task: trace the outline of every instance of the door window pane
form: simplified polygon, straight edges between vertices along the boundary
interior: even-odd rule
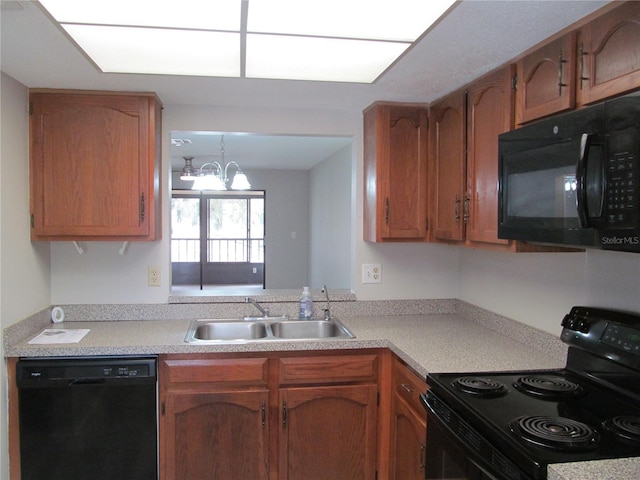
[[[171,256],[172,262],[200,262],[200,202],[199,198],[172,198],[171,218]]]

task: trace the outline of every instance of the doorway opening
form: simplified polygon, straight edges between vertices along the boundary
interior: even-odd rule
[[[176,190],[172,192],[171,211],[171,244],[172,286],[199,286],[201,290],[208,287],[239,286],[265,287],[265,191],[200,191]]]

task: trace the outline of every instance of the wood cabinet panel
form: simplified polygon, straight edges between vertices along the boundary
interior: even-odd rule
[[[517,63],[517,95],[518,99],[516,113],[519,124],[576,107],[575,106],[576,64],[575,56],[576,42],[576,33],[570,33],[553,41],[521,59]]]
[[[342,385],[323,387],[299,387],[280,389],[280,405],[282,405],[282,422],[280,440],[280,461],[279,478],[283,480],[366,479],[374,479],[376,464],[377,426],[376,385],[364,385],[346,386]]]
[[[579,82],[578,95],[580,104],[589,104],[616,95],[640,88],[640,2],[630,0],[585,25],[581,30],[579,50]]]
[[[32,223],[32,240],[154,240],[160,237],[159,181],[160,149],[160,103],[154,95],[91,92],[32,90],[30,94],[30,191]]]
[[[466,146],[465,125],[466,121],[465,96],[463,92],[458,91],[433,104],[431,108],[431,161],[434,181],[433,221],[432,234],[434,239],[443,240],[462,241],[465,237],[465,230],[462,216],[465,192],[466,159],[465,154]]]
[[[180,383],[196,383],[237,384],[248,383],[258,385],[266,385],[268,378],[268,358],[244,358],[232,359],[196,358],[176,358],[162,359],[160,367],[164,378],[169,384]]]
[[[411,408],[397,393],[394,397],[394,413],[392,419],[394,423],[394,443],[392,448],[394,453],[392,462],[393,466],[392,479],[397,480],[419,480],[425,478],[426,446],[426,411],[421,413]]]
[[[268,479],[269,472],[268,453],[268,423],[266,419],[268,407],[268,389],[256,391],[195,393],[171,393],[163,399],[163,414],[161,418],[162,458],[162,478],[166,480],[179,480],[226,479],[243,480]]]
[[[513,90],[511,86],[512,72],[510,68],[503,68],[472,83],[467,92],[467,193],[463,210],[463,216],[466,223],[466,239],[470,242],[479,242],[502,245],[508,245],[509,240],[498,239],[498,135],[510,130],[513,125]]]
[[[391,441],[390,448],[391,478],[395,480],[416,480],[425,478],[426,442],[426,411],[420,400],[420,394],[426,392],[427,388],[425,380],[417,375],[405,364],[397,358],[394,358],[392,373],[393,377],[393,385],[391,413],[391,427],[390,431]]]
[[[364,219],[364,238],[369,241],[395,241],[402,240],[425,241],[427,233],[427,202],[428,108],[423,105],[413,105],[384,103],[378,102],[367,108],[364,113],[365,204]]]
[[[376,381],[378,366],[378,355],[341,355],[337,356],[301,357],[283,358],[279,359],[279,383],[283,385],[313,383],[328,383]]]

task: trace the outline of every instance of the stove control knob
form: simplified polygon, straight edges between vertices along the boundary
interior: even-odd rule
[[[587,320],[583,319],[582,319],[578,321],[577,330],[578,330],[583,333],[588,333],[590,329],[590,324]]]

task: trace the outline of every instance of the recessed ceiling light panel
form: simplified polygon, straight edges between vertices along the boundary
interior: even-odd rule
[[[62,25],[86,53],[98,66],[104,72],[232,77],[238,77],[240,73],[240,41],[238,33],[233,33],[147,28],[93,26],[70,24]]]
[[[369,83],[374,81],[457,0],[269,0],[103,0],[41,0],[39,1],[102,71],[124,73],[232,77],[239,77],[244,71],[247,78],[260,78]],[[246,31],[242,17],[246,13]]]
[[[250,78],[260,78],[371,83],[410,45],[407,43],[383,42],[290,36],[247,34],[246,76]]]
[[[255,33],[270,33],[367,39],[407,41],[412,42],[422,35],[454,2],[453,0],[319,0],[249,0],[247,31]]]
[[[110,0],[106,1],[86,0],[40,0],[40,2],[59,23],[78,23],[102,25],[117,25],[162,27],[240,31],[241,13],[241,0]]]

